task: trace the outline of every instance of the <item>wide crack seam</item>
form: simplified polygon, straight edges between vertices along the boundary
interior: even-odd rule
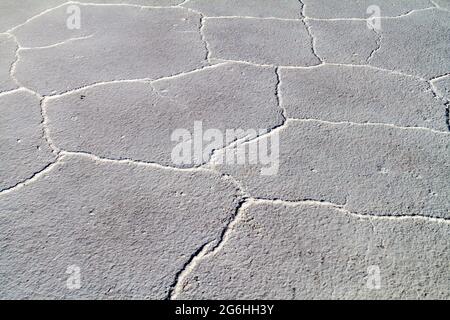
[[[306,16],[304,12],[305,8],[305,3],[304,5],[303,1],[299,0],[302,6],[301,10],[301,14],[302,18],[300,20],[303,24],[305,27],[308,34],[310,38],[310,48],[312,53],[320,63],[321,64],[325,63],[324,62],[317,53],[315,49],[315,40],[312,34],[309,23],[307,21],[308,18]]]

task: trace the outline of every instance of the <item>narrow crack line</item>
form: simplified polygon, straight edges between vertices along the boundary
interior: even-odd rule
[[[367,18],[352,18],[348,17],[340,18],[326,18],[308,17],[304,17],[308,20],[323,21],[367,21],[371,19],[373,19],[369,17]],[[410,15],[416,12],[420,12],[425,11],[439,9],[444,10],[446,9],[439,8],[432,6],[434,7],[430,7],[419,9],[414,9],[404,14],[399,15],[395,16],[381,16],[377,18],[384,19],[396,19],[405,17]]]
[[[234,213],[229,222],[222,231],[219,237],[203,245],[194,252],[183,267],[176,275],[175,281],[169,289],[169,293],[167,299],[173,300],[176,299],[179,294],[182,293],[185,280],[187,277],[203,259],[215,254],[220,251],[229,238],[230,234],[233,230],[235,225],[240,221],[244,211],[248,205],[247,199],[242,198],[237,205]]]
[[[41,98],[42,96],[38,93],[37,92],[26,87],[22,84],[21,85],[20,81],[15,77],[16,67],[20,60],[20,56],[19,52],[21,49],[20,43],[19,43],[17,38],[14,34],[10,33],[4,33],[9,36],[15,41],[16,45],[15,56],[14,60],[11,65],[9,70],[9,74],[14,83],[19,87],[16,89],[21,89],[26,90],[31,93]]]
[[[87,2],[69,1],[68,4],[75,4],[83,6],[96,6],[103,7],[112,6],[121,7],[119,6],[126,7],[131,7],[143,9],[183,9],[190,10],[190,8],[186,8],[181,6],[181,4],[175,5],[162,6],[152,5],[142,5],[126,3],[95,3]]]
[[[442,7],[433,0],[430,0],[430,3],[436,8],[443,11],[450,12],[450,10],[446,9],[447,8]]]
[[[47,9],[32,17],[28,19],[24,22],[6,31],[6,33],[8,33],[12,32],[25,25],[39,17],[48,13],[54,10],[64,6],[68,4],[73,3],[72,1],[67,1],[69,2],[65,2],[57,6]]]
[[[429,87],[430,92],[431,92],[435,99],[438,99],[444,101],[444,102],[449,100],[440,92],[438,88],[434,85],[433,80],[429,80],[431,81],[427,81],[427,83]]]
[[[56,159],[48,164],[42,169],[34,173],[28,178],[20,182],[13,186],[0,190],[0,196],[11,193],[15,191],[19,190],[25,186],[36,181],[42,176],[49,172],[58,164],[62,157],[58,156],[57,155]]]
[[[303,16],[303,14],[301,18],[291,18],[269,17],[265,17],[247,16],[229,15],[226,15],[222,16],[205,16],[205,19],[243,19],[266,20],[270,20],[287,21],[300,22],[302,19],[320,21],[366,21],[369,19],[367,18],[316,18]]]
[[[306,29],[307,32],[310,38],[310,48],[312,52],[312,53],[318,61],[322,64],[324,63],[323,59],[317,54],[316,49],[316,42],[314,37],[311,31],[311,27],[307,21],[307,19],[305,18],[301,19],[301,20]],[[303,13],[302,14],[303,16]]]
[[[72,89],[59,93],[49,95],[45,95],[43,96],[49,99],[56,99],[75,93],[88,89],[99,86],[117,83],[132,83],[136,82],[141,83],[146,83],[152,81],[152,79],[148,78],[138,78],[134,79],[121,79],[113,80],[101,81],[82,86]]]
[[[78,37],[70,38],[60,42],[45,46],[35,47],[20,47],[19,50],[35,50],[52,48],[72,42],[84,40],[91,38],[95,35],[94,34],[90,34],[92,35]]]
[[[216,158],[219,156],[223,156],[223,152],[226,152],[226,150],[234,149],[240,146],[248,144],[259,140],[267,137],[273,134],[282,130],[286,126],[289,118],[279,124],[267,130],[269,131],[251,138],[247,136],[233,141],[227,145],[221,148],[213,150],[213,151],[208,161],[199,167],[211,170],[216,171],[216,165],[222,163]]]
[[[439,8],[440,6],[433,0],[429,0],[429,1],[434,7]]]
[[[299,18],[289,18],[269,17],[264,17],[244,16],[240,16],[228,15],[226,16],[205,16],[205,19],[245,19],[264,20],[271,20],[286,21],[301,22],[301,19]]]
[[[240,196],[244,199],[250,198],[249,197],[249,195],[246,189],[239,180],[234,177],[234,176],[227,174],[223,173],[225,174],[222,174],[222,179],[225,180],[230,180],[236,187],[240,194]],[[211,169],[212,171],[217,172],[216,170],[212,169]]]
[[[413,78],[417,80],[423,81],[427,82],[428,80],[419,76],[407,74],[400,71],[386,69],[367,64],[361,64],[357,65],[351,64],[335,63],[331,63],[327,62],[322,65],[339,66],[349,67],[362,68],[369,68],[375,70],[382,71],[396,75],[400,75]]]
[[[310,38],[310,47],[313,54],[320,62],[320,64],[319,65],[324,63],[324,60],[317,54],[315,46],[315,39],[311,31],[311,28],[308,22],[307,21],[307,17],[305,13],[305,4],[302,0],[298,0],[301,5],[301,11],[300,13],[302,18],[301,20],[306,29],[307,32]]]
[[[275,95],[277,102],[278,107],[281,111],[281,115],[283,119],[283,123],[286,121],[287,117],[285,108],[283,107],[281,93],[280,86],[281,88],[281,80],[279,71],[279,67],[276,67],[275,69],[276,79],[277,81],[275,87]]]
[[[450,12],[450,10],[446,8],[442,7],[434,1],[432,0],[430,0],[431,4],[434,5],[435,8],[440,10]]]
[[[323,123],[333,125],[339,125],[362,126],[376,126],[387,127],[402,130],[411,130],[426,131],[438,134],[448,135],[448,132],[444,131],[441,131],[425,127],[413,126],[409,127],[399,126],[393,124],[383,123],[365,122],[363,123],[347,121],[330,121],[318,119],[308,118],[310,119],[292,118],[288,118],[286,122],[312,122]]]
[[[381,19],[396,19],[401,18],[412,15],[413,14],[417,12],[421,12],[430,10],[434,10],[437,8],[433,6],[431,7],[430,7],[419,9],[414,9],[407,12],[406,13],[395,16],[384,16],[378,17]],[[371,18],[367,18],[366,20],[370,19]]]
[[[19,52],[20,48],[21,48],[19,43],[15,35],[8,33],[9,36],[15,41],[16,45],[15,55],[14,60],[11,65],[9,69],[9,74],[14,83],[19,87],[23,87],[22,85],[15,76],[15,72],[16,66],[20,59]]]
[[[13,94],[17,92],[24,91],[25,88],[21,87],[19,87],[17,88],[1,92],[0,93],[0,97],[6,95]]]
[[[84,6],[96,6],[100,7],[113,6],[131,7],[144,9],[145,8],[153,8],[157,9],[162,8],[170,8],[175,6],[147,6],[135,4],[123,3],[97,3],[85,2],[71,1],[68,3]]]
[[[197,249],[195,251],[184,264],[180,270],[175,274],[174,280],[169,287],[168,292],[164,300],[171,300],[175,299],[177,294],[180,289],[177,289],[183,281],[190,272],[192,270],[193,266],[195,260],[199,259],[206,254],[206,252],[211,245],[214,240],[210,242],[204,243]]]
[[[306,14],[305,13],[305,8],[306,6],[304,2],[302,1],[304,0],[302,0],[297,1],[301,4],[301,8],[300,15],[303,19],[307,18]]]
[[[428,82],[428,80],[422,77],[415,75],[411,75],[400,71],[387,69],[382,68],[367,64],[356,64],[358,65],[353,64],[335,63],[328,62],[324,62],[322,63],[317,65],[305,67],[306,66],[279,66],[280,68],[285,69],[311,69],[320,67],[325,66],[339,66],[355,68],[367,68],[371,69],[385,72],[390,73],[396,75],[400,75],[413,78],[421,81]],[[225,61],[233,61],[231,60],[222,60]],[[241,62],[244,63],[246,62]],[[248,63],[251,64],[253,63]]]
[[[311,69],[316,68],[320,66],[328,64],[329,63],[320,63],[315,65],[305,66],[287,66],[283,65],[265,64],[261,64],[248,61],[240,60],[227,59],[217,58],[210,58],[211,62],[226,63],[224,62],[234,63],[245,64],[263,68],[277,68],[290,69],[288,68],[297,69]],[[353,65],[356,66],[361,66],[359,65]]]
[[[179,78],[185,76],[194,74],[202,71],[216,68],[231,63],[227,61],[224,61],[224,62],[213,64],[206,65],[196,69],[184,72],[180,72],[180,73],[168,76],[164,76],[159,78],[153,79],[150,81],[153,83],[160,81],[170,80],[172,79]]]
[[[41,118],[42,134],[44,139],[50,148],[53,154],[59,155],[60,150],[57,148],[52,139],[51,140],[50,130],[48,126],[48,119],[46,107],[46,102],[47,100],[44,96],[40,101],[40,108]]]
[[[434,97],[436,99],[442,102],[445,109],[444,110],[444,118],[447,129],[450,133],[450,125],[449,112],[450,100],[440,92],[438,88],[434,85],[433,80],[430,80],[426,83],[428,83],[430,91]],[[440,77],[433,79],[435,80],[440,78]]]
[[[185,5],[191,1],[192,0],[184,0],[184,1],[180,3],[177,5],[175,6],[183,7],[181,6]]]
[[[377,37],[376,42],[376,46],[374,49],[367,58],[366,61],[367,64],[369,64],[371,60],[376,53],[377,51],[381,49],[382,36],[374,27],[371,31],[375,33]]]
[[[281,79],[279,73],[279,67],[275,67],[274,70],[276,80],[274,88],[274,93],[276,100],[277,107],[280,111],[281,118],[282,122],[268,129],[267,128],[267,132],[251,137],[247,136],[240,138],[234,140],[222,147],[217,149],[214,149],[210,155],[209,160],[200,167],[208,168],[214,170],[214,165],[221,162],[217,160],[217,156],[221,155],[226,150],[237,148],[238,146],[245,145],[254,141],[272,134],[281,128],[286,124],[287,119],[286,115],[286,111],[282,105],[282,100],[280,92]]]
[[[446,72],[448,73],[445,73],[441,75],[435,76],[429,79],[430,82],[438,81],[442,78],[444,78],[448,76],[450,76],[450,72]]]
[[[448,131],[450,132],[450,103],[448,100],[445,104],[445,119]]]
[[[202,13],[201,15],[200,13],[200,24],[199,31],[201,40],[204,44],[204,45],[206,52],[205,60],[209,62],[210,60],[210,51],[208,42],[206,41],[205,32],[204,34],[205,22],[205,18]]]
[[[321,206],[332,207],[338,209],[343,209],[345,205],[346,204],[339,204],[322,200],[307,199],[293,200],[287,200],[276,198],[271,198],[251,197],[251,196],[247,198],[248,201],[254,203],[265,203],[279,205],[287,205],[291,206],[304,205],[310,205]]]
[[[26,87],[22,87],[24,86],[20,87],[19,89],[23,89],[22,90],[30,93],[34,95],[40,99],[43,97],[44,96],[42,96],[37,92]]]
[[[111,84],[118,83],[131,83],[135,82],[140,83],[147,83],[151,84],[159,81],[168,80],[199,72],[206,69],[213,68],[230,63],[228,62],[219,63],[210,65],[206,65],[196,69],[188,71],[178,73],[173,75],[160,77],[155,79],[149,78],[123,79],[109,80],[105,81],[101,81],[94,83],[89,84],[72,89],[60,93],[49,95],[44,96],[50,99],[57,99],[62,97],[68,95],[88,89],[93,87]]]
[[[214,170],[216,164],[220,164],[221,162],[217,157],[221,155],[223,155],[222,152],[228,149],[232,149],[237,147],[240,145],[253,140],[259,137],[260,136],[252,137],[248,135],[247,135],[245,136],[240,138],[236,138],[231,141],[227,141],[227,144],[219,148],[215,149],[213,149],[209,155],[209,159],[203,164],[199,167],[209,168],[208,169]]]
[[[391,220],[395,221],[408,220],[420,220],[422,221],[439,223],[450,224],[450,218],[441,218],[431,217],[423,215],[383,215],[361,214],[345,209],[345,206],[329,202],[324,201],[306,200],[299,200],[291,201],[293,200],[273,199],[268,199],[249,197],[247,201],[249,205],[258,203],[265,204],[281,205],[290,206],[300,206],[304,205],[317,206],[323,206],[332,208],[339,212],[353,216],[361,219],[376,220]]]
[[[233,229],[235,225],[239,222],[242,216],[243,212],[248,206],[248,198],[241,198],[236,206],[235,211],[229,222],[226,226],[222,231],[219,237],[218,241],[212,243],[210,250],[206,253],[205,257],[216,254],[222,248],[229,238],[229,234]]]
[[[60,150],[58,154],[69,156],[78,156],[88,158],[96,162],[113,163],[130,165],[139,166],[150,168],[162,169],[175,171],[186,172],[206,172],[211,173],[218,174],[218,172],[204,167],[200,165],[186,168],[180,167],[175,167],[163,165],[155,162],[148,162],[139,160],[135,160],[127,158],[108,158],[100,156],[84,151],[76,151]]]
[[[223,59],[221,58],[212,58],[210,59],[211,63],[226,63],[226,62],[230,63],[234,63],[245,64],[263,68],[273,68],[277,67],[277,65],[269,64],[260,64],[242,60]]]
[[[306,20],[319,21],[366,21],[370,18],[319,18],[309,17],[305,17]]]

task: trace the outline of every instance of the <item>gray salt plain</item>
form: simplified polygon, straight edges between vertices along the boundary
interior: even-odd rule
[[[450,299],[450,0],[351,1],[347,0],[92,0],[72,2],[61,0],[2,0],[0,12],[0,299],[11,299]],[[234,141],[225,140],[191,163],[175,164],[171,156],[175,146],[170,134],[181,127],[191,131],[200,120],[204,130],[243,129]],[[276,174],[261,175],[261,164],[234,164],[217,162],[220,156],[246,150],[275,135],[279,138],[279,154]],[[380,7],[380,28],[369,28],[367,8],[373,5]],[[69,28],[67,21],[79,10],[79,28]],[[251,138],[244,133],[252,129],[265,131]]]

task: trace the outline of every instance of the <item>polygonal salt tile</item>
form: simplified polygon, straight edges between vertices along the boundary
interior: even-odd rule
[[[305,6],[304,8],[305,16],[313,18],[369,18],[374,12],[371,7],[376,5],[380,10],[380,16],[396,16],[406,14],[413,10],[428,8],[433,6],[430,1],[424,0],[361,0],[357,1],[351,0],[302,0]]]
[[[432,81],[433,85],[437,90],[438,91],[438,95],[444,98],[445,100],[450,101],[450,75],[446,75],[448,76],[442,77],[440,78]]]
[[[362,66],[347,66],[326,65],[307,69],[280,69],[281,84],[280,89],[282,104],[287,113],[288,118],[317,119],[336,122],[348,121],[362,123],[366,122],[391,124],[409,127],[413,126],[426,127],[438,130],[447,131],[447,126],[445,122],[445,107],[443,101],[435,98],[428,83],[415,78]]]
[[[312,41],[303,22],[301,21],[269,19],[227,18],[207,18],[204,22],[204,30],[205,36],[210,52],[210,57],[213,58],[229,60],[239,60],[261,64],[295,66],[308,66],[320,63],[319,59],[315,56],[312,50]]]
[[[54,159],[53,155],[43,136],[42,119],[40,111],[40,100],[34,95],[24,90],[19,90],[6,93],[0,95],[0,153],[1,157],[0,174],[0,190],[7,189],[12,187],[30,178],[36,173],[42,170],[50,164]]]
[[[367,27],[366,21],[334,21],[310,20],[306,20],[310,26],[310,29],[315,41],[315,50],[318,56],[325,62],[332,63],[355,64],[366,64],[372,52],[378,48],[378,37],[377,33]]]
[[[244,144],[239,148],[230,148],[216,153],[211,165],[222,173],[231,175],[239,181],[250,196],[268,199],[328,201],[340,205],[345,205],[346,209],[361,214],[384,215],[420,215],[434,217],[450,218],[450,199],[448,195],[450,175],[450,132],[433,132],[426,129],[400,129],[385,125],[359,125],[324,123],[312,120],[307,121],[289,120],[286,125],[267,136]],[[257,146],[261,150],[255,162],[250,156]],[[246,159],[240,163],[230,161],[234,156]]]
[[[391,70],[397,70],[405,73],[419,76],[428,79],[448,73],[450,70],[450,12],[434,9],[414,13],[400,18],[386,19],[382,19],[381,24],[381,48],[375,52],[369,64]]]
[[[450,1],[448,0],[433,0],[432,2],[439,7],[445,9],[449,10],[450,8]]]
[[[17,44],[15,42],[13,38],[5,34],[0,34],[0,92],[9,90],[17,88],[17,84],[13,80],[10,75],[10,70],[13,63],[15,59],[15,52],[17,48]]]
[[[49,119],[48,123],[53,140],[56,146],[64,150],[89,152],[100,156],[117,159],[124,158],[153,162],[171,166],[191,167],[206,162],[214,149],[218,149],[230,142],[226,140],[226,129],[243,129],[236,138],[245,138],[247,129],[270,129],[284,122],[276,98],[276,75],[273,68],[262,68],[241,64],[231,64],[227,63],[169,79],[154,82],[153,87],[150,83],[136,82],[125,82],[97,85],[55,98],[50,98],[45,105]],[[223,135],[214,141],[208,141],[207,135],[212,129]],[[178,162],[177,146],[184,149]],[[190,136],[184,141],[184,133]],[[197,142],[201,148],[197,153]],[[196,139],[198,132],[201,138]]]
[[[20,50],[20,60],[16,68],[16,76],[24,85],[45,95],[64,92],[80,87],[104,81],[143,78],[158,78],[196,69],[205,65],[206,49],[199,32],[200,24],[200,16],[182,8],[144,8],[125,6],[114,6],[80,5],[80,29],[73,29],[71,15],[66,13],[67,6],[52,11],[32,21],[14,32],[22,46],[32,48]]]
[[[0,196],[0,244],[2,251],[0,257],[1,273],[0,282],[2,299],[75,299],[105,299],[109,298],[162,299],[167,297],[180,271],[195,252],[208,243],[217,243],[223,230],[232,218],[240,201],[235,185],[213,173],[202,171],[178,171],[131,164],[97,161],[81,156],[65,156],[49,172],[15,192]]]
[[[220,249],[199,261],[179,285],[180,289],[176,298],[183,299],[449,299],[450,271],[447,264],[450,259],[450,224],[422,219],[374,219],[357,217],[327,206],[302,204],[290,205],[280,203],[256,202],[244,208]]]
[[[47,0],[43,1],[29,0],[2,0],[0,3],[0,32],[4,32],[24,23],[29,19],[44,12],[60,5],[68,1],[65,0]]]
[[[297,0],[286,0],[281,2],[277,0],[191,0],[182,6],[202,12],[206,16],[240,16],[263,17],[270,17],[296,19],[301,17],[302,3]]]

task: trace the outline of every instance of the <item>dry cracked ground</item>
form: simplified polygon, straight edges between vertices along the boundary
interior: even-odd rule
[[[44,298],[241,299],[450,299],[450,0],[282,0],[95,0],[68,2],[61,0],[1,0],[0,11],[0,299]],[[192,129],[196,121],[201,121],[204,129],[265,129],[266,134],[225,142],[191,165],[175,165],[171,159],[174,143],[170,135],[178,128]],[[261,164],[235,165],[215,163],[217,155],[253,145],[274,134],[279,138],[279,161],[276,174],[260,175]],[[379,7],[378,27],[369,27],[368,7]]]

